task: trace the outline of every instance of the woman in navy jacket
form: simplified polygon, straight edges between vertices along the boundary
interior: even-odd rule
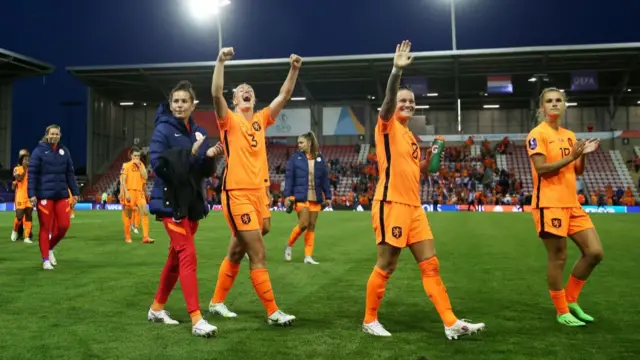
[[[286,167],[284,196],[286,207],[290,206],[292,201],[295,201],[295,209],[298,215],[298,224],[294,227],[285,250],[285,261],[291,261],[292,253],[292,247],[300,235],[305,231],[305,264],[319,264],[312,257],[314,246],[316,221],[323,202],[330,206],[332,196],[329,184],[327,163],[319,152],[318,142],[314,132],[307,132],[298,138],[298,151],[291,156]]]
[[[214,157],[223,153],[223,148],[218,144],[211,148],[208,143],[206,132],[195,123],[191,116],[195,106],[195,94],[189,82],[183,80],[171,91],[168,104],[161,104],[156,113],[155,127],[150,145],[150,159],[156,178],[151,194],[149,211],[162,221],[170,238],[169,255],[161,275],[159,286],[152,305],[148,312],[148,320],[174,325],[179,323],[170,317],[164,306],[179,278],[185,300],[192,322],[192,335],[208,337],[217,334],[217,328],[203,319],[200,310],[196,270],[197,260],[194,240],[199,220],[207,214],[209,209],[204,198],[204,180],[214,173]]]
[[[72,160],[68,149],[60,143],[61,133],[59,125],[51,125],[46,128],[45,135],[37,146],[32,152],[29,163],[28,172],[28,195],[33,206],[37,206],[37,212],[39,220],[39,244],[44,270],[53,270],[57,264],[54,254],[53,249],[64,237],[70,225],[70,191],[77,201],[79,192]]]

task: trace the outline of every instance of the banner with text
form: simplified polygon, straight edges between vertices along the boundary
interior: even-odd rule
[[[447,142],[464,142],[470,137],[475,141],[482,141],[486,140],[491,141],[499,141],[506,137],[513,141],[525,141],[528,133],[503,133],[501,134],[463,134],[441,135]],[[594,138],[602,140],[607,140],[620,137],[623,133],[623,131],[611,131],[607,132],[580,132],[575,134],[578,139],[585,139]],[[415,136],[422,142],[432,143],[435,138],[435,135],[425,135],[421,136]]]
[[[311,112],[309,108],[301,108],[297,109],[285,109],[281,111],[274,124],[267,129],[266,136],[269,137],[285,137],[294,136],[296,137],[304,133],[311,131]]]
[[[598,73],[594,71],[580,71],[571,73],[571,91],[581,91],[598,90]]]
[[[346,106],[342,107],[323,107],[323,135],[327,136],[336,135],[365,135],[364,107],[351,107]]]

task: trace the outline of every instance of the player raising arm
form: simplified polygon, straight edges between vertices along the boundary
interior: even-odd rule
[[[224,64],[234,56],[234,48],[223,48],[220,52],[214,70],[212,82],[212,95],[226,157],[226,166],[222,182],[222,208],[233,237],[230,244],[228,253],[220,266],[217,283],[209,308],[211,312],[227,317],[237,316],[224,305],[224,301],[239,271],[239,265],[246,251],[250,260],[250,275],[255,291],[266,309],[269,324],[290,325],[296,317],[285,313],[277,307],[266,265],[266,255],[262,236],[263,222],[266,217],[266,195],[265,187],[268,183],[266,167],[266,151],[265,136],[266,128],[274,123],[276,118],[291,96],[297,79],[302,60],[298,55],[290,55],[290,71],[278,95],[268,106],[254,114],[255,96],[252,87],[244,83],[237,87],[233,95],[234,112],[230,111],[223,96],[223,86]]]
[[[583,326],[588,322],[593,322],[594,318],[584,312],[577,302],[582,287],[593,270],[603,257],[602,244],[589,216],[579,205],[576,186],[576,175],[582,175],[586,165],[586,155],[597,150],[600,140],[594,139],[576,141],[575,133],[560,126],[560,120],[567,107],[565,94],[555,88],[546,88],[540,96],[538,117],[540,124],[529,133],[526,142],[528,153],[530,157],[533,182],[532,213],[537,233],[545,246],[548,256],[547,281],[551,298],[557,310],[557,322],[569,326]],[[563,272],[566,260],[566,239],[567,235],[579,248],[583,255],[574,266],[565,289],[563,285]]]
[[[474,333],[486,327],[483,323],[475,324],[459,319],[454,315],[446,289],[440,276],[440,268],[429,223],[420,201],[420,149],[407,125],[408,121],[415,111],[415,100],[413,92],[408,89],[398,90],[403,69],[413,61],[409,54],[411,45],[409,41],[403,41],[396,49],[394,60],[394,67],[388,81],[385,98],[382,105],[375,130],[375,140],[380,172],[372,206],[372,219],[377,247],[377,262],[367,283],[365,316],[362,328],[364,332],[377,336],[392,336],[378,321],[378,310],[385,292],[386,284],[396,267],[402,249],[409,247],[422,273],[422,282],[425,291],[434,304],[444,324],[445,335],[449,339],[456,339],[460,336]]]

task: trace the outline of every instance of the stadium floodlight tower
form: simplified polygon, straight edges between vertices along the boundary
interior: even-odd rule
[[[218,52],[222,49],[222,37],[221,18],[220,13],[222,8],[230,4],[230,0],[187,0],[192,14],[196,19],[204,20],[212,17],[213,16],[217,17],[218,43]]]
[[[459,0],[449,0],[450,4],[451,27],[452,45],[452,50],[455,51],[457,50],[457,44],[456,27],[456,23],[455,2]]]

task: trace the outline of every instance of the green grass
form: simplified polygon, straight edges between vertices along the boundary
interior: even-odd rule
[[[487,323],[487,330],[478,336],[452,342],[445,339],[442,323],[422,287],[419,270],[409,252],[404,252],[396,273],[391,277],[379,318],[394,337],[377,339],[361,332],[366,282],[377,257],[369,213],[337,212],[320,214],[316,238],[316,257],[321,266],[303,265],[303,239],[296,244],[293,263],[283,262],[283,248],[296,216],[275,212],[271,232],[266,238],[270,274],[279,307],[299,317],[292,328],[276,328],[267,326],[265,312],[252,287],[247,267],[244,263],[226,304],[240,316],[233,320],[207,316],[220,330],[216,339],[195,338],[192,334],[179,284],[166,307],[183,324],[175,326],[148,323],[146,318],[167,253],[168,239],[160,223],[152,222],[153,245],[124,243],[119,212],[78,212],[68,235],[57,251],[58,266],[53,272],[42,271],[37,244],[12,243],[9,239],[13,214],[0,213],[0,234],[6,235],[0,243],[0,359],[8,359],[306,359],[510,359],[634,359],[640,355],[636,331],[640,318],[638,310],[638,215],[596,215],[592,216],[604,244],[605,259],[581,293],[581,306],[597,320],[585,328],[567,328],[556,323],[545,280],[546,257],[542,246],[534,234],[531,214],[461,213],[429,214],[440,259],[442,273],[457,316]],[[206,311],[229,240],[229,230],[220,212],[203,221],[196,239],[199,258],[200,305]],[[568,263],[573,264],[579,253],[571,244]]]

